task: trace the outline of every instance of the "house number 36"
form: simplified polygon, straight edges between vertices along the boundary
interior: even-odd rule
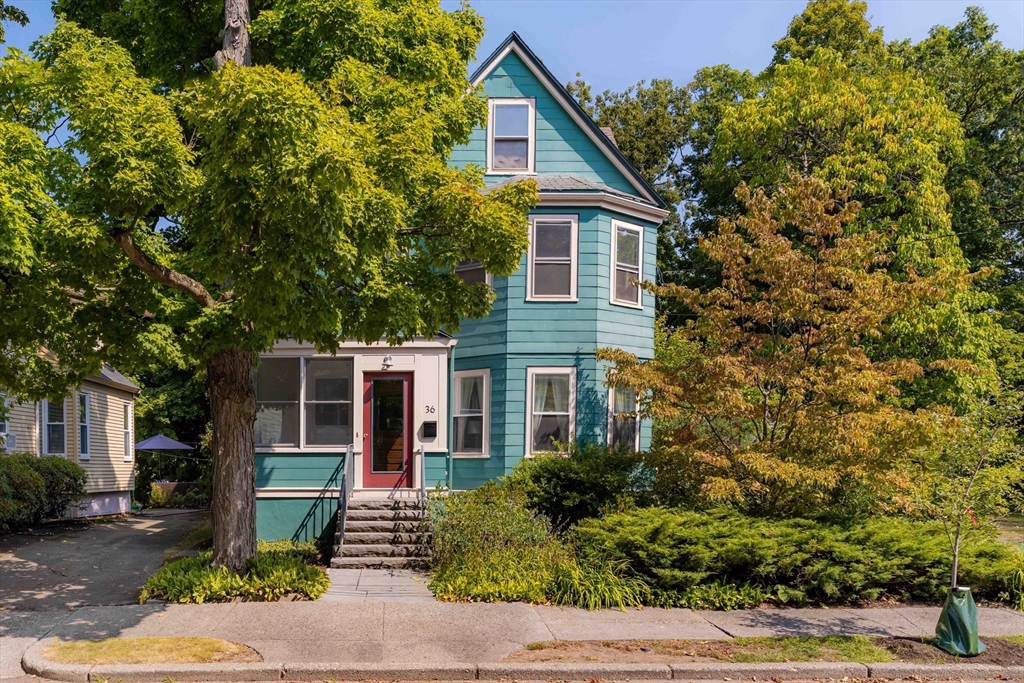
[[[425,412],[429,414],[431,414],[435,413],[435,407],[433,406],[426,406],[425,408]]]

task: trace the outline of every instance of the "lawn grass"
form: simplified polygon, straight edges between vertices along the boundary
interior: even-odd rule
[[[141,664],[239,662],[259,662],[263,659],[253,650],[241,644],[210,638],[184,637],[153,637],[149,638],[111,638],[100,640],[84,640],[52,643],[45,648],[43,653],[46,658],[56,662],[94,665],[107,664]]]
[[[1012,636],[1003,636],[1002,639],[1006,640],[1019,646],[1024,647],[1024,635],[1014,635]]]
[[[179,558],[180,554],[186,551],[193,550],[200,550],[208,548],[212,542],[212,521],[208,515],[202,525],[192,531],[182,539],[169,548],[166,549],[163,554],[163,559],[165,563]]]
[[[788,637],[741,637],[734,640],[736,647],[733,651],[733,661],[752,663],[770,663],[804,661],[832,661],[865,663],[870,662],[888,662],[894,659],[887,650],[872,643],[870,639],[864,636],[827,636],[823,637],[803,636],[790,636]]]

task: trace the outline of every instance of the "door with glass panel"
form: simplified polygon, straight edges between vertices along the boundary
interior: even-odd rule
[[[366,373],[364,377],[364,404],[363,481],[366,488],[399,488],[412,486],[412,436],[411,403],[412,373]]]

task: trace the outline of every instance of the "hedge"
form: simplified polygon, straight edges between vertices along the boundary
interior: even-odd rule
[[[11,531],[37,524],[45,519],[64,516],[69,508],[86,495],[85,484],[88,477],[84,469],[61,456],[45,456],[39,457],[26,453],[0,455],[0,531]]]
[[[571,535],[576,543],[588,551],[627,563],[633,575],[646,581],[654,593],[656,605],[694,606],[694,600],[726,593],[742,607],[748,602],[738,597],[744,590],[755,603],[758,593],[777,602],[799,604],[814,603],[847,604],[889,596],[905,600],[939,600],[945,595],[950,573],[950,553],[944,532],[939,524],[892,517],[877,517],[831,525],[812,520],[750,518],[729,510],[703,513],[644,507],[581,522]],[[1012,581],[1023,557],[992,534],[977,536],[962,552],[959,578],[981,598],[1014,600]]]

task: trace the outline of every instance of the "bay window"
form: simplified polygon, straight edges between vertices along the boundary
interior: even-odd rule
[[[613,236],[612,253],[612,270],[611,277],[612,303],[638,307],[642,306],[641,299],[642,293],[637,283],[642,279],[642,227],[614,221],[612,225]]]
[[[578,223],[575,216],[550,216],[548,217],[533,217],[531,227],[528,268],[528,301],[575,301],[577,296],[577,243]]]
[[[557,444],[566,445],[573,439],[575,427],[575,392],[576,376],[575,367],[556,367],[554,368],[528,368],[527,401],[529,410],[527,424],[528,454],[534,454],[559,451]]]
[[[454,455],[483,457],[487,455],[488,447],[490,400],[489,369],[455,371],[454,422],[455,433],[454,448]]]
[[[633,451],[639,450],[639,417],[637,411],[637,403],[635,391],[631,389],[611,387],[609,391],[609,407],[608,444],[613,447],[625,447]]]

